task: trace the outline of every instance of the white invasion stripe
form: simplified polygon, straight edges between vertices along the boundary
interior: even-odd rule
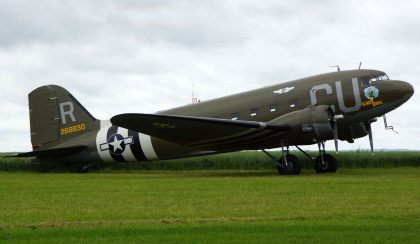
[[[111,127],[112,125],[110,121],[111,120],[100,120],[100,127],[101,129],[106,127],[107,128]]]
[[[133,153],[132,152],[130,145],[128,144],[129,145],[125,145],[125,149],[122,155],[127,162],[133,162],[137,161]],[[117,133],[121,135],[125,138],[128,137],[128,129],[122,128],[123,127],[118,127]],[[131,140],[131,143],[133,143],[133,140]]]
[[[145,156],[148,160],[158,160],[157,154],[156,153],[153,147],[150,136],[145,134],[139,133],[139,138],[141,147]]]
[[[114,160],[111,155],[109,151],[110,150],[106,150],[102,151],[100,147],[101,144],[106,143],[107,143],[107,134],[108,130],[112,125],[109,120],[101,120],[100,123],[100,129],[97,134],[96,141],[97,150],[100,157],[104,162],[113,162]]]

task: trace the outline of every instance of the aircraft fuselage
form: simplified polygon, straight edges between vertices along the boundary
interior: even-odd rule
[[[283,132],[267,134],[251,134],[235,143],[235,139],[218,150],[202,150],[181,145],[162,139],[120,127],[114,126],[108,120],[100,121],[94,120],[88,123],[79,120],[78,113],[74,103],[79,103],[74,99],[58,102],[57,116],[60,130],[60,140],[51,140],[43,148],[55,148],[64,145],[61,139],[65,139],[64,147],[83,144],[87,145],[87,150],[59,158],[64,161],[142,161],[185,157],[216,153],[242,150],[276,148],[286,142],[287,145],[307,145],[317,143],[313,135],[301,133],[303,127],[300,116],[288,116],[311,106],[328,105],[336,115],[342,115],[341,119],[337,122],[339,139],[351,142],[355,139],[367,135],[366,123],[391,111],[406,102],[413,95],[413,87],[407,82],[389,79],[384,72],[375,70],[351,70],[323,74],[269,86],[233,95],[162,111],[156,114],[188,116],[274,123],[283,119],[298,126],[291,128],[297,133],[290,133],[285,137]],[[333,135],[325,134],[323,140],[333,139]],[[281,141],[279,135],[283,135]]]

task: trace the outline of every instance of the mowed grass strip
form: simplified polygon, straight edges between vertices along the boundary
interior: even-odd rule
[[[320,220],[316,221],[308,220],[304,221],[291,220],[285,221],[240,222],[214,223],[141,224],[115,225],[108,225],[81,227],[74,226],[55,228],[7,228],[0,231],[0,241],[7,241],[35,243],[107,243],[111,242],[148,243],[357,243],[418,243],[420,236],[418,231],[420,224],[401,221],[351,220]]]
[[[19,173],[0,173],[0,239],[13,240],[50,239],[91,237],[91,240],[118,240],[125,241],[135,240],[166,241],[177,237],[192,241],[220,240],[237,237],[231,241],[261,240],[272,241],[280,237],[286,240],[322,240],[316,238],[318,231],[320,236],[358,241],[362,237],[368,237],[374,240],[400,240],[411,241],[419,239],[420,215],[420,168],[390,168],[386,169],[342,169],[336,174],[317,175],[311,170],[304,170],[301,176],[279,176],[273,171],[178,171],[126,173],[62,174]]]

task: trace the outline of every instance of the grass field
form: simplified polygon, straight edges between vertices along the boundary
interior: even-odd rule
[[[316,175],[312,170],[304,170],[300,176],[278,176],[274,170],[150,171],[127,173],[54,174],[48,173],[0,172],[0,241],[29,242],[139,242],[221,242],[247,243],[252,242],[284,242],[301,243],[316,242],[329,243],[346,242],[379,243],[394,242],[417,243],[420,239],[420,168],[340,169],[337,174]]]
[[[134,171],[165,170],[200,170],[241,169],[245,170],[268,169],[275,169],[274,163],[262,152],[254,151],[237,152],[189,158],[136,163],[110,163],[101,165],[102,168],[111,170]],[[373,158],[370,152],[365,151],[363,152],[341,152],[337,155],[332,153],[339,163],[339,168],[353,168],[390,167],[420,167],[420,152],[377,152]],[[64,172],[72,171],[72,166],[66,166],[55,163],[43,163],[31,162],[31,158],[4,158],[1,156],[11,155],[6,153],[0,153],[0,171],[19,171],[52,172]],[[300,152],[292,152],[302,160],[302,168],[313,168],[313,163]],[[313,157],[317,156],[318,152],[310,152]],[[274,152],[274,155],[280,156],[280,152]]]

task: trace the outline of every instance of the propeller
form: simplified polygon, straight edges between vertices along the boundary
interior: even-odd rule
[[[372,130],[371,123],[373,122],[365,122],[365,127],[367,131],[368,132],[370,145],[372,157],[374,154],[373,139]]]
[[[377,118],[375,118],[368,121],[365,121],[364,124],[369,136],[370,147],[371,149],[372,156],[374,156],[374,151],[373,140],[373,136],[371,124],[377,121]]]
[[[335,150],[337,154],[338,152],[338,131],[337,120],[342,119],[345,117],[342,115],[335,115],[335,114],[331,106],[330,106],[327,111],[329,116],[329,119],[333,134],[334,140]]]
[[[335,150],[337,154],[338,152],[338,133],[337,124],[335,120],[334,122],[333,133],[334,140]]]

